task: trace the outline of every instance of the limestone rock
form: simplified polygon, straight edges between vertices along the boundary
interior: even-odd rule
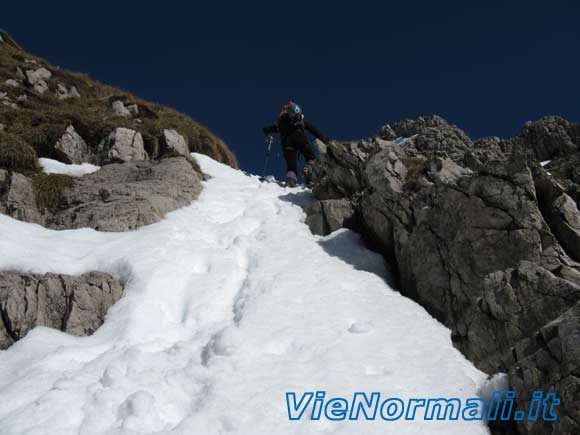
[[[79,134],[75,131],[74,127],[70,125],[55,145],[54,149],[57,159],[70,164],[81,164],[90,161],[91,157],[90,149],[87,144]]]
[[[541,418],[536,421],[528,421],[521,424],[520,432],[531,435],[558,434],[565,434],[570,435],[580,433],[580,408],[577,403],[580,395],[580,381],[578,374],[580,367],[580,303],[576,304],[557,318],[543,327],[531,337],[521,341],[514,349],[515,364],[509,373],[513,389],[518,393],[517,400],[521,409],[529,409],[532,398],[532,392],[538,390],[554,392],[561,400],[561,404],[558,410],[559,418],[553,422],[545,421]]]
[[[44,216],[39,212],[35,199],[35,193],[33,185],[30,179],[21,174],[0,169],[0,212],[6,215],[23,221],[41,224],[45,222]]]
[[[378,137],[385,140],[391,141],[396,139],[397,138],[397,134],[396,133],[389,124],[385,124],[379,131],[378,133]]]
[[[72,98],[80,98],[80,94],[75,86],[71,86],[69,90],[65,85],[59,83],[57,86],[56,93],[57,97],[62,100]]]
[[[356,227],[355,221],[354,210],[351,203],[345,199],[337,200],[323,200],[317,201],[307,207],[305,211],[307,215],[306,223],[310,228],[313,234],[325,236],[341,228],[347,227],[352,228]]]
[[[130,129],[119,127],[109,134],[99,145],[99,160],[98,164],[102,165],[111,162],[126,162],[138,160],[146,160],[149,158],[145,150],[143,139],[140,133]]]
[[[113,113],[117,116],[125,117],[128,118],[132,117],[132,112],[126,107],[122,101],[117,100],[112,102],[112,107]]]
[[[443,157],[449,157],[455,160],[461,159],[473,146],[471,139],[461,130],[457,127],[449,124],[446,120],[434,114],[433,116],[421,117],[414,120],[407,119],[397,123],[391,127],[398,137],[405,137],[409,138],[415,136],[413,145],[416,149],[425,153],[429,153]]]
[[[14,272],[0,272],[0,349],[5,349],[18,340],[22,338],[32,329],[37,326],[51,327],[77,336],[90,335],[102,324],[107,310],[122,296],[123,286],[108,274],[92,272],[77,276],[47,273],[43,275]]]
[[[535,176],[535,185],[539,204],[542,210],[544,216],[553,233],[566,252],[576,261],[580,261],[580,214],[576,202],[565,192],[564,188],[551,177],[544,170],[538,170],[541,172]]]
[[[186,156],[190,154],[187,142],[185,138],[175,130],[171,129],[164,129],[161,137],[160,144],[162,148],[163,153],[171,152],[180,154]]]
[[[44,80],[40,80],[36,82],[35,82],[33,86],[33,90],[38,93],[41,94],[42,94],[49,90],[48,84]]]
[[[157,222],[169,212],[190,204],[202,190],[201,177],[186,158],[177,157],[163,159],[159,162],[153,161],[132,162],[120,164],[110,164],[91,174],[76,178],[73,187],[64,190],[58,208],[47,219],[46,226],[56,229],[82,228],[87,227],[103,231],[126,231]]]
[[[29,84],[33,86],[39,82],[44,82],[51,78],[52,74],[50,71],[43,67],[33,70],[27,70],[25,74]]]
[[[531,121],[526,123],[522,129],[519,138],[528,148],[532,150],[536,158],[541,161],[549,160],[557,156],[577,151],[579,143],[573,142],[578,140],[573,132],[575,127],[563,118],[554,116],[550,116],[537,121]]]
[[[132,116],[138,116],[139,112],[138,105],[136,104],[133,104],[126,106],[127,109]]]
[[[19,80],[26,80],[27,77],[26,76],[23,71],[20,67],[16,67],[16,78]]]

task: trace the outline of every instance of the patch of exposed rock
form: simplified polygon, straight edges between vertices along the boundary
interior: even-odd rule
[[[169,212],[190,204],[202,191],[201,176],[194,168],[188,159],[181,157],[175,157],[154,161],[145,161],[106,165],[96,172],[69,180],[59,191],[55,203],[50,207],[42,208],[38,200],[39,192],[34,180],[19,174],[0,169],[0,212],[24,221],[38,223],[54,229],[67,229],[88,227],[103,231],[126,231],[159,221]],[[59,180],[46,175],[42,182],[49,185]]]
[[[144,147],[144,142],[141,134],[131,129],[119,127],[112,132],[100,142],[98,149],[98,164],[104,164],[114,162],[127,162],[137,160],[147,160],[149,157]]]
[[[44,326],[57,329],[78,336],[90,335],[101,326],[108,309],[122,296],[123,286],[107,273],[92,272],[77,276],[50,273],[44,274],[27,274],[16,272],[0,272],[0,349],[5,349],[22,338],[32,329],[37,326]]]

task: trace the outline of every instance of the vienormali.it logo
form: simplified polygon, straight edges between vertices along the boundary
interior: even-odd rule
[[[343,397],[326,398],[326,391],[303,392],[299,398],[295,392],[286,392],[286,402],[289,420],[319,420],[323,418],[333,421],[350,420],[375,420],[379,418],[385,421],[408,420],[461,420],[470,421],[485,420],[492,421],[497,420],[534,421],[538,420],[551,421],[557,420],[555,409],[561,402],[555,393],[534,392],[528,411],[515,410],[516,391],[494,391],[488,400],[477,397],[462,400],[458,398],[415,398],[403,399],[392,397],[381,399],[381,392],[355,392],[350,400]]]

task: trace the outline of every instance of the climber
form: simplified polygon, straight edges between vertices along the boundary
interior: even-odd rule
[[[296,103],[291,101],[284,105],[275,125],[265,127],[261,130],[270,142],[274,133],[279,133],[284,156],[287,165],[286,184],[291,187],[296,186],[298,169],[297,162],[299,152],[305,157],[306,163],[303,170],[303,174],[307,187],[312,184],[314,172],[314,161],[315,157],[307,136],[306,130],[324,143],[328,143],[328,140],[311,124],[305,119],[301,109]]]

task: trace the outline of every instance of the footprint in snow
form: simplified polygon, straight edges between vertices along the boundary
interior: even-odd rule
[[[365,364],[364,368],[366,375],[371,376],[388,376],[393,374],[393,372],[389,370],[385,367],[384,366],[380,366],[369,364]]]
[[[373,329],[372,323],[368,322],[352,322],[348,328],[348,332],[355,334],[363,334],[371,332]]]

